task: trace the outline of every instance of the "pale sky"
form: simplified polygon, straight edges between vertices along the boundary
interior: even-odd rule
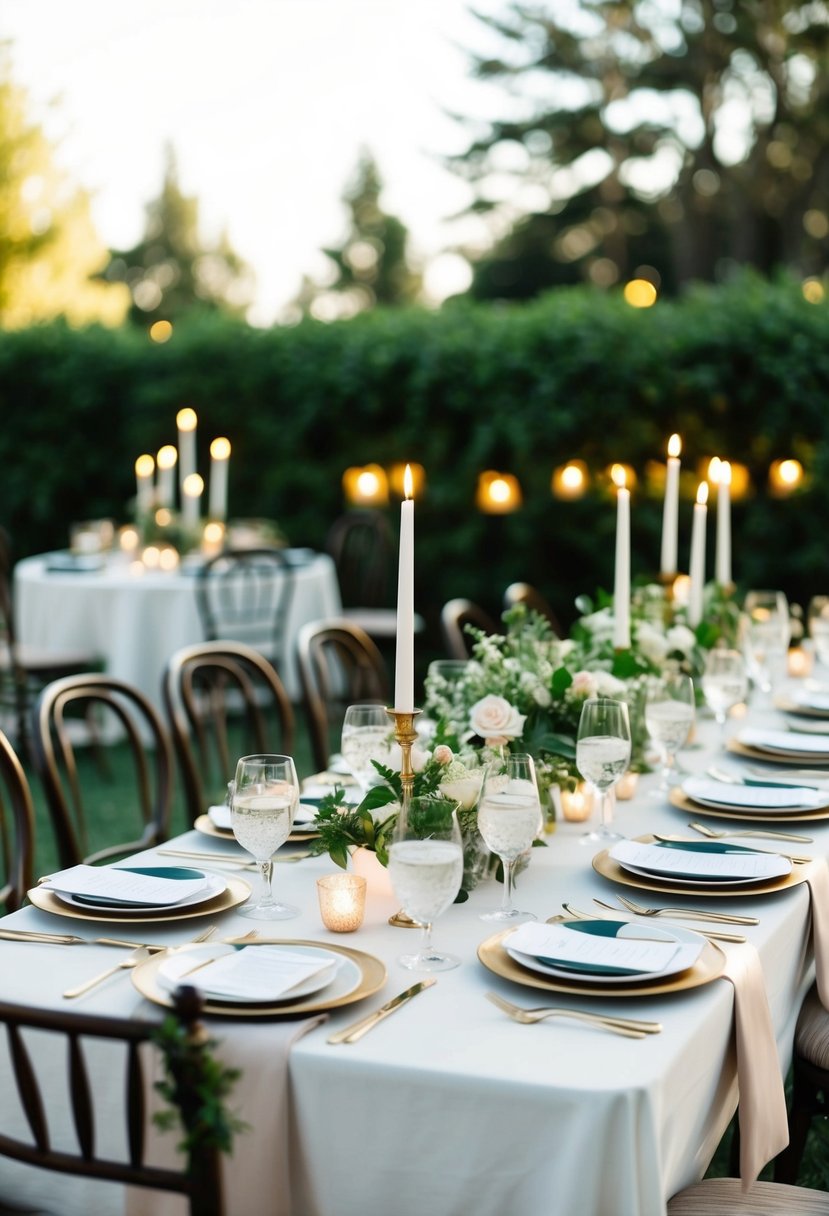
[[[470,79],[463,47],[487,48],[486,31],[468,13],[470,0],[143,0],[138,4],[100,0],[2,0],[0,36],[11,41],[14,78],[31,95],[31,114],[58,144],[60,161],[76,182],[91,191],[96,228],[107,246],[126,248],[137,242],[143,232],[145,204],[160,190],[165,140],[176,148],[182,190],[199,198],[204,235],[210,237],[226,226],[234,249],[254,267],[259,285],[254,321],[269,324],[297,291],[302,273],[321,275],[326,262],[318,250],[343,238],[345,213],[340,198],[363,146],[376,156],[386,187],[382,204],[405,222],[411,232],[411,251],[423,265],[474,230],[447,221],[470,200],[465,184],[439,164],[438,157],[463,150],[469,136],[443,110],[477,116],[498,112],[497,92]],[[433,262],[429,281],[438,297],[464,283],[452,279],[452,259]],[[478,0],[477,8],[497,12],[503,0]]]

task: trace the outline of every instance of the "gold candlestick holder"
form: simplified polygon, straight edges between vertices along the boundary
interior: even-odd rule
[[[411,755],[413,745],[417,738],[415,720],[421,710],[403,711],[387,708],[386,712],[393,721],[395,740],[401,749],[401,778],[402,796],[401,801],[403,814],[408,812],[413,792],[414,778]],[[389,923],[395,927],[412,928],[421,928],[420,924],[401,909],[389,919]]]

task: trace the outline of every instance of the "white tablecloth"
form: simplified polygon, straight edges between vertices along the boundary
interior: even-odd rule
[[[20,642],[43,649],[92,651],[102,656],[108,673],[137,686],[157,707],[161,707],[161,677],[166,660],[175,650],[205,639],[198,612],[193,571],[180,569],[173,573],[151,572],[118,557],[111,558],[99,572],[50,571],[48,555],[23,559],[15,567],[14,586],[16,622]],[[339,615],[341,605],[334,564],[328,555],[318,554],[294,568],[294,584],[285,632],[285,660],[279,671],[291,699],[299,701],[301,694],[295,656],[295,636],[305,622]]]
[[[275,867],[279,891],[302,908],[302,917],[282,924],[287,936],[341,942],[382,957],[389,969],[385,991],[361,1004],[343,1009],[296,1044],[291,1056],[294,1216],[544,1216],[661,1216],[667,1197],[702,1175],[735,1108],[737,1098],[732,1037],[733,988],[724,980],[671,996],[612,1000],[551,995],[497,978],[477,961],[476,946],[493,932],[478,914],[500,901],[501,889],[493,880],[481,885],[466,904],[454,906],[436,924],[435,941],[461,955],[463,963],[355,1045],[329,1046],[325,1037],[405,988],[417,978],[394,961],[416,931],[389,927],[394,897],[370,895],[366,923],[358,933],[338,938],[321,928],[313,879],[335,868],[324,858]],[[811,976],[808,942],[809,895],[803,884],[767,896],[711,899],[718,909],[755,913],[761,924],[743,930],[759,951],[784,1072],[790,1059],[794,1020]],[[592,871],[590,849],[579,843],[583,825],[562,825],[538,851],[517,884],[516,901],[542,919],[559,912],[563,899],[591,911],[593,895],[611,901],[618,888]],[[0,997],[59,1004],[62,989],[104,966],[119,953],[102,947],[56,947],[1,943]],[[483,997],[490,988],[528,1007],[540,1003],[620,1012],[663,1022],[663,1033],[634,1042],[571,1021],[555,1020],[534,1026],[516,1025]],[[113,1201],[72,1197],[81,1184],[40,1180],[0,1159],[0,1195],[45,1203],[50,1194],[60,1216],[114,1216]],[[689,817],[648,794],[657,778],[648,777],[634,802],[618,804],[618,825],[629,836],[647,831],[682,832]],[[124,974],[83,998],[83,1009],[146,1015],[152,1011]],[[28,908],[6,922],[42,929],[80,925]],[[268,1214],[266,1196],[244,1202],[242,1179],[228,1201],[233,1216]],[[202,925],[199,920],[153,931],[153,939],[183,941]],[[816,822],[806,831],[816,842],[797,851],[829,854],[829,827]],[[179,847],[224,849],[223,843],[190,831]],[[229,912],[221,921],[221,933],[246,932],[251,923]],[[702,771],[707,760],[704,751],[687,751],[682,761]],[[244,1117],[244,1081],[236,1093]]]

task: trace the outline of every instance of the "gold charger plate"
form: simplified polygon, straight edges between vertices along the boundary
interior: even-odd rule
[[[223,1003],[206,1000],[203,1006],[203,1012],[210,1015],[236,1018],[265,1017],[289,1017],[320,1012],[354,1003],[374,994],[385,984],[387,976],[385,965],[373,955],[348,947],[313,940],[269,939],[268,944],[281,944],[293,946],[312,946],[345,956],[356,964],[361,972],[361,983],[351,992],[337,998],[325,998],[324,991],[289,1004],[284,1001],[255,1004],[250,1003],[240,1004]],[[157,983],[157,972],[163,960],[163,954],[157,954],[131,971],[133,985],[146,999],[165,1007],[173,1007],[172,994]]]
[[[735,739],[729,739],[726,744],[726,749],[734,754],[768,763],[778,762],[784,765],[795,765],[802,768],[807,767],[829,767],[829,750],[825,753],[791,752],[771,751],[746,745]]]
[[[767,821],[781,823],[796,823],[829,819],[829,798],[826,807],[815,810],[804,810],[772,813],[763,810],[753,814],[745,808],[716,808],[698,803],[685,794],[678,786],[670,792],[669,799],[672,805],[686,813],[729,820],[747,821],[759,825]]]
[[[83,908],[65,903],[52,891],[39,886],[27,892],[30,902],[41,910],[68,918],[83,920],[142,924],[152,922],[180,920],[204,916],[212,916],[237,906],[250,897],[252,887],[243,878],[231,877],[226,879],[225,891],[201,903],[187,906],[178,911],[170,909],[162,911],[156,908],[143,912],[131,908],[128,915],[115,908]]]
[[[791,872],[779,878],[759,881],[756,885],[746,884],[725,884],[693,886],[687,883],[677,886],[671,885],[670,880],[661,881],[657,879],[630,873],[609,856],[609,850],[605,849],[593,857],[593,867],[596,872],[612,881],[642,890],[647,890],[662,894],[703,897],[725,897],[762,896],[797,885],[805,881],[808,866],[801,864],[793,864]],[[634,838],[641,843],[653,843],[655,839],[651,834]]]
[[[483,941],[478,948],[478,958],[487,969],[502,977],[522,985],[554,992],[569,993],[581,996],[646,997],[682,991],[710,983],[722,974],[726,963],[725,954],[713,943],[708,940],[694,966],[679,974],[653,981],[644,980],[628,986],[587,983],[576,978],[571,981],[529,970],[513,959],[503,947],[502,942],[516,930],[510,927]]]
[[[784,712],[810,718],[825,719],[829,719],[829,710],[812,707],[802,704],[782,695],[776,695],[773,700],[774,706]]]
[[[193,825],[196,830],[203,834],[236,843],[232,830],[219,828],[212,822],[206,813],[197,817]],[[304,831],[296,830],[291,832],[286,843],[307,841],[313,839],[319,834],[315,831]]]

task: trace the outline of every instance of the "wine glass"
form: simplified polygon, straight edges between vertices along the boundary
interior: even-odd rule
[[[706,657],[702,681],[702,690],[707,705],[712,711],[721,730],[721,740],[725,741],[728,714],[731,708],[743,701],[747,695],[748,679],[744,657],[739,651],[731,649],[716,648],[709,651]]]
[[[243,757],[238,761],[231,799],[231,824],[234,836],[240,845],[253,856],[260,868],[263,889],[258,903],[250,902],[238,909],[239,914],[256,919],[269,920],[289,919],[299,914],[299,909],[274,899],[272,888],[273,856],[290,834],[299,797],[299,783],[292,758],[284,755],[261,754]]]
[[[359,703],[347,706],[343,723],[341,741],[341,753],[345,762],[361,789],[361,797],[364,797],[377,775],[372,760],[388,763],[392,729],[388,713],[381,703]]]
[[[694,722],[694,686],[691,677],[685,674],[671,672],[656,678],[649,683],[645,707],[645,724],[650,738],[659,748],[662,759],[662,770],[659,786],[652,792],[654,796],[664,797],[670,793],[674,768],[674,760],[676,753],[688,739]]]
[[[814,646],[816,656],[820,664],[825,667],[829,667],[829,595],[816,595],[811,598],[808,609],[808,630]]]
[[[766,590],[754,590],[747,593],[743,607],[743,644],[750,675],[754,683],[766,694],[771,692],[776,678],[784,667],[786,653],[790,638],[790,618],[787,598],[782,591]]]
[[[437,795],[416,796],[400,809],[389,849],[388,870],[395,893],[403,911],[422,928],[421,942],[416,952],[399,955],[398,962],[406,968],[421,971],[449,970],[459,965],[460,958],[435,949],[431,942],[432,924],[452,903],[460,890],[463,874],[463,844],[454,801]]]
[[[577,736],[576,763],[583,778],[592,784],[600,799],[601,821],[599,829],[589,831],[581,837],[582,843],[594,842],[603,843],[624,838],[611,828],[613,796],[613,787],[628,768],[631,752],[631,738],[627,704],[610,698],[599,697],[586,700],[582,707]]]
[[[509,753],[489,766],[484,777],[478,808],[477,821],[479,831],[489,849],[498,855],[503,865],[504,877],[501,908],[480,915],[481,919],[512,924],[537,919],[533,913],[518,910],[513,906],[512,893],[514,865],[518,857],[529,849],[542,827],[541,805],[532,756],[520,753]]]

